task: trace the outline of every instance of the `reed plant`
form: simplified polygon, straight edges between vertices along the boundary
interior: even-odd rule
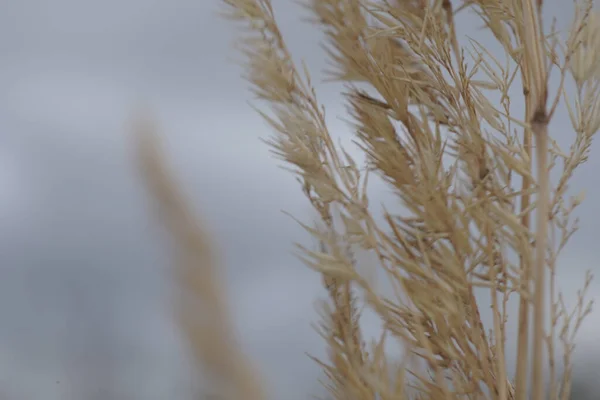
[[[342,83],[356,143],[365,154],[366,164],[361,166],[333,139],[306,67],[295,63],[280,30],[270,0],[224,0],[224,15],[241,27],[239,47],[253,95],[267,108],[257,110],[275,133],[266,143],[297,177],[302,192],[321,220],[317,227],[310,221],[299,222],[320,243],[319,249],[298,245],[302,261],[321,275],[328,301],[317,329],[327,344],[328,359],[316,359],[327,377],[326,388],[335,400],[464,399],[567,400],[570,394],[574,337],[592,304],[585,299],[592,275],[588,274],[573,309],[568,309],[556,283],[557,258],[579,225],[572,213],[583,201],[583,195],[568,196],[568,182],[577,168],[587,160],[593,137],[600,127],[600,23],[591,1],[574,1],[574,21],[566,34],[543,22],[544,0],[306,0],[305,7],[326,36],[326,53],[332,64],[329,77]],[[212,246],[164,165],[151,124],[140,124],[137,128],[142,166],[177,246],[176,276],[183,290],[177,310],[198,362],[220,383],[221,398],[259,400],[267,398],[258,372],[233,339],[225,294],[217,278],[218,264],[212,257]],[[492,54],[480,41],[457,35],[455,16],[472,11],[499,44],[504,54]],[[374,215],[367,191],[369,175],[381,176],[393,193],[403,212]],[[379,269],[395,291],[392,296],[383,295],[361,271],[353,254],[358,249],[373,255]],[[560,149],[548,127],[559,106],[567,110],[573,130],[570,150]],[[360,328],[360,308],[370,308],[382,321],[383,336],[369,344]],[[517,301],[516,366],[507,365],[507,324],[510,298]],[[407,361],[397,366],[386,356],[385,345],[392,340],[403,346]],[[484,290],[489,294],[493,324],[489,330],[482,321],[482,301],[474,292]],[[552,91],[548,81],[553,74],[559,83]]]

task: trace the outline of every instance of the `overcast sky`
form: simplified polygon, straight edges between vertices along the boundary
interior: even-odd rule
[[[12,400],[150,399],[187,398],[193,381],[177,329],[170,319],[168,265],[164,236],[148,207],[148,201],[134,167],[126,120],[139,99],[151,104],[159,120],[171,163],[185,189],[217,239],[223,258],[240,340],[267,377],[274,398],[302,399],[319,392],[319,370],[304,352],[322,353],[322,343],[309,324],[317,319],[313,302],[323,294],[318,276],[306,268],[290,254],[294,240],[310,244],[303,232],[281,209],[310,222],[310,210],[293,177],[281,169],[258,138],[270,134],[265,125],[247,104],[248,95],[230,46],[236,31],[214,15],[218,1],[196,0],[17,0],[5,2],[0,18],[0,260],[0,397]],[[596,268],[600,230],[598,174],[600,147],[596,141],[590,161],[579,170],[572,184],[575,190],[587,186],[587,199],[579,211],[583,226],[562,259],[559,283],[570,296],[583,280],[583,270]],[[317,79],[325,63],[316,31],[299,21],[303,11],[289,0],[274,1],[279,21],[294,53],[308,62]],[[349,136],[336,86],[317,85],[320,99],[327,106],[331,130],[342,138]],[[596,313],[582,329],[580,354],[589,355],[596,351],[594,340],[600,333],[600,317]],[[560,16],[559,26],[569,23],[571,2],[555,0],[548,3],[547,12]],[[561,144],[570,142],[570,126],[564,112],[557,116],[552,128]],[[460,20],[463,33],[476,34],[477,21],[470,15]],[[374,186],[372,204],[390,198],[382,185]],[[583,375],[598,367],[590,367],[594,357],[587,356]],[[371,318],[364,325],[373,334],[376,326]],[[594,283],[593,292],[600,293],[600,283]]]

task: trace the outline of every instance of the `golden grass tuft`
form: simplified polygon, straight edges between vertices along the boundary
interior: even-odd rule
[[[307,0],[306,7],[327,37],[327,53],[334,68],[328,72],[330,79],[346,82],[347,103],[357,144],[366,153],[368,168],[361,168],[332,138],[306,68],[297,68],[279,29],[270,0],[225,0],[225,16],[243,27],[240,43],[247,79],[256,98],[270,106],[270,113],[259,111],[275,133],[268,142],[275,155],[293,167],[302,184],[302,191],[320,217],[323,228],[302,224],[321,244],[315,251],[299,245],[302,260],[321,275],[330,300],[318,328],[329,349],[329,360],[318,360],[328,379],[327,390],[337,400],[446,399],[569,399],[574,336],[592,304],[584,299],[592,275],[587,279],[574,310],[567,310],[556,286],[556,258],[579,225],[570,216],[583,197],[566,198],[567,184],[575,169],[587,159],[592,138],[600,126],[600,85],[598,19],[590,1],[575,2],[575,19],[566,38],[542,24],[543,0],[381,0]],[[206,235],[199,229],[166,171],[147,127],[140,134],[141,161],[180,252],[176,272],[182,287],[197,303],[182,297],[180,319],[200,362],[227,383],[230,399],[266,399],[257,378],[232,338],[223,291],[219,288]],[[505,51],[503,62],[472,38],[466,47],[455,32],[455,13],[473,10]],[[398,293],[396,302],[383,297],[358,272],[352,252],[353,245],[373,254]],[[393,189],[404,210],[400,215],[384,212],[384,223],[378,223],[369,206],[367,183],[370,173],[378,173]],[[551,139],[548,126],[559,105],[566,106],[576,135],[568,155]],[[509,298],[519,299],[516,375],[509,377],[505,344]],[[368,348],[361,333],[358,310],[361,301],[381,318],[385,332],[381,339]],[[421,360],[396,369],[386,357],[384,344],[388,340],[400,341],[409,356]],[[484,327],[475,288],[488,290],[494,327],[488,332]],[[517,119],[509,89],[519,82],[526,111]],[[550,94],[548,82],[552,70],[560,75],[559,90]],[[559,375],[554,354],[558,345],[563,347],[563,372]],[[577,89],[574,100],[566,96],[565,83],[573,81]],[[498,93],[500,104],[491,103],[484,90]],[[561,168],[558,181],[550,182],[550,170]],[[200,313],[209,317],[202,325],[196,322]],[[361,90],[356,84],[369,85],[370,91]],[[543,381],[545,366],[550,380]],[[535,229],[530,225],[535,212]]]

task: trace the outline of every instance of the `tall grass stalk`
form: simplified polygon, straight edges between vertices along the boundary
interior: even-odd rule
[[[578,226],[571,213],[583,200],[582,195],[566,198],[568,182],[577,167],[587,160],[592,139],[600,126],[599,20],[591,1],[574,1],[575,17],[568,34],[543,29],[543,0],[306,0],[313,23],[321,27],[327,39],[327,53],[334,67],[328,77],[346,83],[345,94],[357,145],[366,155],[367,164],[361,168],[341,146],[335,144],[306,68],[296,66],[279,29],[270,0],[223,0],[225,16],[243,27],[239,42],[247,79],[256,98],[269,106],[269,111],[258,111],[275,132],[267,142],[276,156],[290,165],[322,223],[316,228],[308,222],[301,225],[321,243],[317,250],[298,245],[302,260],[321,275],[329,299],[318,328],[329,349],[327,361],[317,359],[328,379],[326,386],[333,398],[341,400],[435,399],[562,400],[569,399],[574,336],[592,305],[584,297],[591,280],[589,273],[573,310],[568,309],[556,287],[556,259]],[[223,289],[219,289],[207,239],[196,224],[160,158],[150,127],[138,128],[143,167],[178,247],[177,277],[183,289],[180,319],[199,362],[222,379],[225,398],[265,399],[261,383],[239,348],[233,344]],[[504,61],[474,39],[458,38],[455,15],[473,10],[504,51]],[[393,189],[403,213],[383,212],[383,224],[373,213],[367,193],[368,176],[376,172]],[[353,254],[356,249],[373,254],[397,293],[394,298],[383,295],[359,271]],[[568,154],[550,137],[549,124],[561,104],[567,110],[575,135]],[[506,349],[508,300],[518,298],[517,358],[514,369],[507,365]],[[384,335],[368,347],[359,324],[361,303],[374,311],[383,323]],[[397,368],[386,355],[385,342],[398,341],[412,361]],[[493,325],[486,331],[475,289],[489,290]],[[519,118],[510,87],[520,83],[526,112]],[[559,77],[558,89],[550,94],[549,79],[553,70]],[[555,356],[557,346],[563,346],[562,368],[559,373]],[[567,96],[567,84],[576,87],[575,96]],[[552,183],[550,172],[558,170],[558,179]],[[200,311],[211,318],[197,322]],[[501,99],[495,105],[489,92]]]

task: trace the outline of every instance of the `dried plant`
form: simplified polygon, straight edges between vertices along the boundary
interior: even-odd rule
[[[215,391],[219,394],[218,398],[261,400],[265,398],[261,382],[256,373],[256,369],[250,364],[235,341],[230,323],[225,293],[218,280],[214,250],[207,235],[202,229],[168,171],[159,150],[154,124],[147,116],[141,115],[136,121],[134,131],[138,144],[140,165],[150,189],[157,201],[160,213],[173,237],[176,249],[175,277],[180,286],[181,292],[176,305],[178,318],[188,338],[194,356],[215,380]]]
[[[319,360],[328,378],[327,389],[338,400],[390,399],[568,399],[574,336],[592,304],[584,299],[592,275],[588,276],[573,311],[568,310],[556,286],[556,259],[579,224],[570,217],[583,196],[566,199],[569,179],[588,156],[591,140],[600,126],[599,21],[590,1],[575,2],[575,19],[565,39],[553,26],[545,32],[542,17],[543,0],[307,0],[314,23],[322,27],[328,40],[327,52],[334,67],[329,77],[346,83],[346,96],[357,144],[366,153],[367,167],[362,169],[333,139],[306,68],[296,66],[277,24],[270,0],[225,0],[227,17],[243,25],[241,49],[254,96],[270,105],[270,113],[259,111],[276,133],[268,142],[276,155],[291,166],[301,182],[303,191],[321,219],[322,228],[301,224],[322,244],[318,251],[299,246],[305,264],[321,273],[330,301],[318,330],[328,343],[329,360]],[[205,240],[194,235],[180,203],[170,198],[175,191],[158,168],[149,168],[159,196],[184,253],[182,283],[225,317],[208,268],[191,264],[203,261]],[[196,331],[186,325],[198,350],[198,359],[243,388],[245,376],[231,359],[237,356],[219,342],[226,334],[226,325],[221,323],[218,337],[213,330]],[[473,10],[505,51],[503,62],[473,38],[464,45],[455,31],[455,14]],[[399,215],[385,211],[382,224],[369,206],[367,190],[368,175],[375,172],[391,186],[404,211]],[[385,297],[359,273],[352,252],[357,248],[373,254],[396,291],[394,298]],[[548,125],[560,104],[565,104],[576,135],[568,155],[550,137]],[[506,350],[508,300],[519,298],[516,374],[508,377]],[[384,335],[369,348],[361,332],[358,312],[360,300],[377,313],[383,323]],[[476,287],[489,291],[494,327],[486,332],[475,295]],[[411,362],[397,368],[385,357],[385,340],[399,340]],[[511,86],[520,84],[526,110],[519,117]],[[556,92],[549,93],[549,76],[554,70],[561,80]],[[563,346],[562,373],[557,373],[556,346]],[[242,398],[260,398],[262,392],[240,391]],[[572,81],[576,88],[575,96],[567,96],[566,85]],[[499,96],[498,105],[489,100],[488,92]],[[556,182],[550,180],[552,169],[559,172]],[[547,363],[550,380],[543,381]]]

